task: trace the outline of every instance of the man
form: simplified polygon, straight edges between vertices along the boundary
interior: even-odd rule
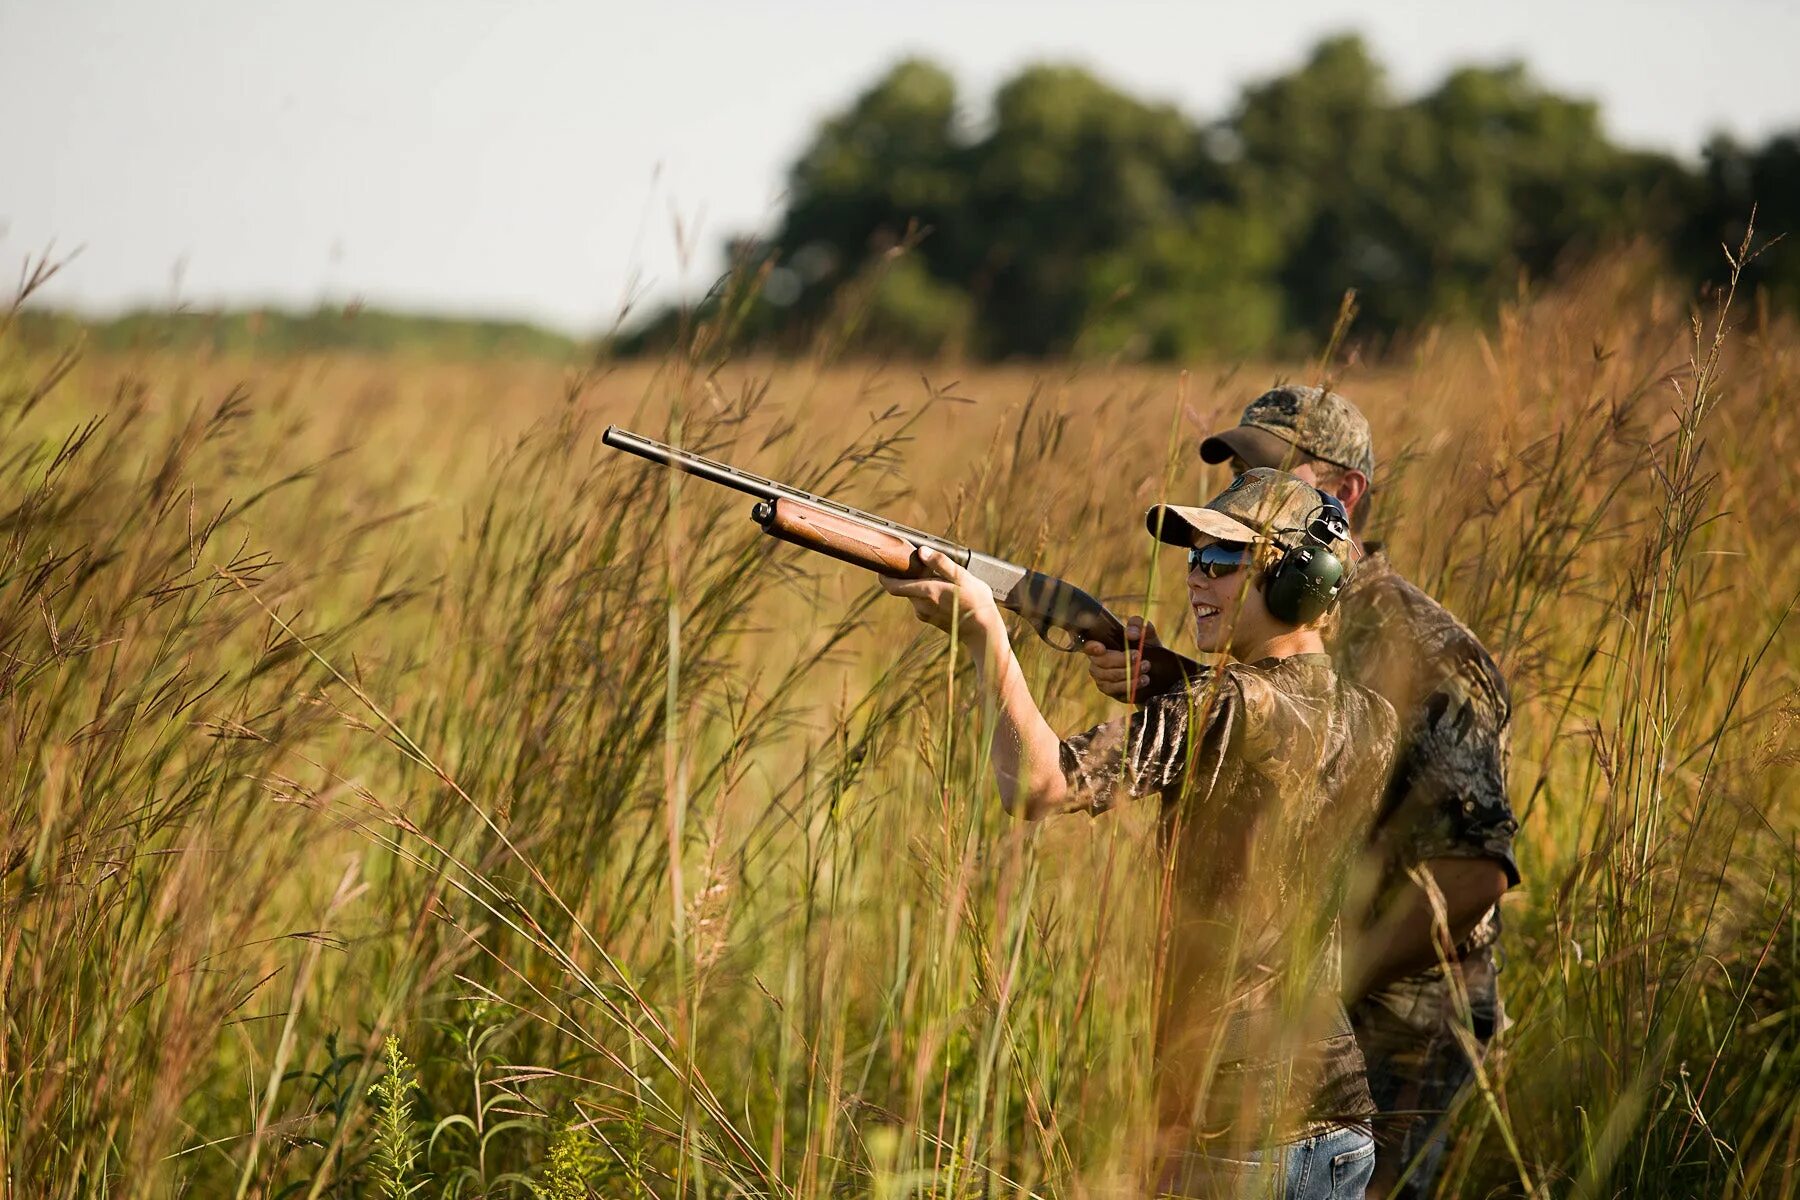
[[[1337,677],[1323,639],[1337,591],[1351,564],[1348,517],[1332,498],[1280,470],[1250,470],[1204,507],[1157,506],[1146,516],[1153,535],[1189,549],[1188,597],[1197,641],[1235,660],[1218,669],[1195,668],[1187,688],[1072,738],[1058,738],[1031,696],[990,590],[941,555],[919,550],[931,578],[881,581],[889,593],[909,599],[921,620],[951,631],[975,659],[980,685],[998,715],[990,760],[1006,811],[1034,819],[1057,812],[1100,813],[1130,797],[1159,802],[1169,948],[1159,984],[1155,1046],[1159,1126],[1165,1141],[1156,1179],[1158,1194],[1326,1200],[1361,1200],[1374,1162],[1370,1098],[1357,1045],[1342,1003],[1341,907],[1344,882],[1391,766],[1396,719],[1383,699]]]
[[[1500,896],[1520,879],[1510,846],[1516,826],[1505,789],[1510,704],[1504,679],[1475,636],[1449,612],[1400,576],[1373,545],[1340,599],[1341,627],[1330,647],[1344,676],[1386,697],[1398,715],[1401,731],[1396,763],[1369,846],[1377,887],[1346,957],[1347,995],[1377,1108],[1378,1163],[1369,1196],[1425,1197],[1432,1187],[1447,1137],[1442,1116],[1474,1072],[1461,1032],[1483,1052],[1503,1017],[1495,980]],[[1232,462],[1234,471],[1275,466],[1341,498],[1358,530],[1366,517],[1375,462],[1367,421],[1343,396],[1314,387],[1283,386],[1263,394],[1247,407],[1238,426],[1201,442],[1201,458],[1210,463]],[[1090,642],[1090,671],[1101,692],[1123,700],[1150,682],[1150,672]],[[1146,647],[1157,645],[1153,628],[1132,619],[1133,638],[1141,627]],[[1447,926],[1448,944],[1441,944],[1437,931]]]

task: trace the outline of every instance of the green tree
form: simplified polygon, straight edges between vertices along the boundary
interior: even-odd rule
[[[1507,288],[1520,269],[1538,278],[1549,274],[1571,250],[1595,251],[1605,242],[1667,231],[1669,222],[1659,203],[1675,197],[1662,189],[1678,183],[1679,166],[1664,156],[1623,151],[1606,138],[1596,103],[1557,96],[1539,87],[1520,63],[1490,68],[1466,68],[1452,72],[1441,86],[1412,106],[1432,138],[1429,167],[1413,197],[1428,213],[1415,212],[1408,232],[1434,282],[1415,311],[1403,311],[1402,318],[1414,322],[1432,313],[1482,308]]]
[[[1169,106],[1131,96],[1074,65],[1033,65],[999,87],[982,133],[970,129],[950,75],[924,60],[902,61],[820,127],[790,172],[790,202],[772,242],[740,260],[763,279],[759,297],[733,314],[735,337],[781,348],[809,345],[816,330],[847,330],[862,348],[927,353],[962,345],[989,356],[1101,353],[1176,357],[1294,349],[1328,334],[1347,288],[1359,293],[1360,332],[1384,335],[1448,317],[1485,317],[1526,276],[1545,277],[1573,258],[1628,238],[1661,238],[1693,272],[1714,272],[1718,242],[1733,241],[1754,201],[1769,229],[1800,218],[1800,139],[1776,139],[1756,150],[1717,140],[1700,176],[1666,155],[1630,151],[1609,140],[1595,103],[1546,90],[1520,63],[1459,67],[1421,97],[1398,99],[1363,40],[1343,34],[1322,40],[1298,68],[1246,87],[1225,118],[1202,124]],[[1780,247],[1749,276],[1785,303],[1800,303],[1800,254]],[[678,333],[683,323],[667,315],[644,328]]]
[[[801,315],[820,313],[834,290],[856,274],[870,257],[902,243],[911,228],[922,232],[919,251],[927,265],[956,257],[940,248],[964,227],[969,173],[959,123],[955,83],[943,68],[912,58],[895,66],[842,112],[826,119],[790,172],[788,207],[773,248],[785,273],[774,280],[770,300]]]
[[[1231,196],[1236,208],[1268,222],[1282,245],[1274,275],[1283,296],[1287,326],[1320,337],[1329,330],[1346,289],[1357,288],[1368,324],[1389,328],[1406,317],[1406,298],[1417,294],[1429,274],[1420,264],[1412,229],[1423,208],[1412,194],[1431,154],[1430,129],[1390,96],[1383,72],[1359,37],[1345,35],[1322,41],[1298,70],[1247,88],[1218,140],[1230,157]]]
[[[1321,42],[1302,69],[1246,90],[1223,140],[1236,151],[1233,198],[1239,207],[1275,221],[1287,246],[1277,274],[1293,326],[1319,336],[1331,327],[1345,289],[1357,289],[1365,327],[1387,333],[1439,316],[1484,311],[1510,290],[1520,270],[1543,276],[1571,249],[1593,249],[1604,241],[1667,226],[1656,210],[1660,187],[1680,174],[1667,157],[1624,152],[1607,140],[1594,103],[1554,95],[1535,83],[1521,64],[1457,69],[1429,94],[1406,104],[1392,98],[1381,69],[1358,37],[1344,35]]]
[[[1173,107],[1135,100],[1076,66],[1041,66],[1028,69],[1003,85],[996,96],[991,133],[974,148],[975,174],[971,217],[982,253],[968,265],[986,347],[996,353],[1040,354],[1070,350],[1088,313],[1094,260],[1158,229],[1177,227],[1213,180],[1197,129]]]
[[[1185,222],[1151,228],[1119,251],[1102,256],[1091,271],[1087,325],[1080,345],[1083,352],[1132,358],[1179,359],[1253,354],[1273,346],[1283,335],[1283,297],[1273,278],[1281,247],[1272,224],[1253,214],[1215,203],[1201,207]]]
[[[1745,146],[1724,135],[1711,139],[1703,151],[1703,166],[1695,197],[1680,230],[1677,244],[1680,260],[1696,278],[1718,277],[1724,262],[1724,246],[1736,251],[1754,207],[1759,244],[1770,243],[1745,272],[1745,281],[1791,312],[1800,309],[1800,131],[1773,136],[1760,147]]]

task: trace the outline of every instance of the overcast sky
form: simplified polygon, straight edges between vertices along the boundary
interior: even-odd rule
[[[607,324],[632,288],[663,297],[711,280],[725,234],[771,225],[786,168],[821,113],[844,103],[897,57],[921,52],[952,68],[973,102],[1024,62],[1047,59],[1080,61],[1130,91],[1174,102],[1196,116],[1220,115],[1241,83],[1291,68],[1321,34],[1361,30],[1404,95],[1426,88],[1454,63],[1521,57],[1553,87],[1599,99],[1617,139],[1692,155],[1715,129],[1753,138],[1800,125],[1800,4],[1792,0],[1513,0],[1505,5],[1402,0],[1183,0],[995,0],[657,0],[647,3],[482,0],[0,0],[0,291],[29,253],[82,247],[49,299],[101,311],[177,297],[188,304],[340,301],[523,316],[582,331]]]

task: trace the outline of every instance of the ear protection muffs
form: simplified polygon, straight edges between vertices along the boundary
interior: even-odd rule
[[[1345,564],[1329,546],[1349,538],[1348,513],[1339,498],[1319,489],[1321,505],[1304,530],[1301,544],[1285,550],[1281,558],[1264,573],[1264,598],[1271,615],[1295,626],[1309,623],[1327,611],[1335,601],[1346,574]]]

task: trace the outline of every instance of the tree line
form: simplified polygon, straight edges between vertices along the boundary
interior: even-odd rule
[[[525,321],[456,317],[369,307],[354,302],[347,305],[321,305],[301,311],[272,308],[209,310],[142,308],[111,318],[84,317],[52,309],[27,308],[18,314],[16,333],[25,348],[50,352],[80,342],[93,349],[112,353],[150,348],[181,352],[297,354],[328,350],[375,354],[404,353],[459,358],[535,358],[567,362],[593,353],[593,344]]]
[[[665,347],[700,316],[741,344],[798,350],[827,330],[865,350],[992,357],[1085,354],[1162,358],[1292,351],[1315,344],[1332,329],[1347,288],[1357,293],[1359,336],[1385,337],[1437,321],[1482,317],[1529,279],[1627,240],[1653,242],[1671,269],[1699,280],[1722,274],[1721,243],[1738,244],[1753,204],[1768,235],[1800,218],[1800,132],[1748,147],[1721,135],[1705,146],[1699,163],[1617,145],[1606,136],[1597,104],[1547,90],[1520,64],[1458,67],[1422,96],[1398,99],[1362,39],[1343,35],[1320,42],[1297,70],[1245,87],[1225,117],[1199,121],[1172,106],[1132,96],[1074,65],[1031,65],[1003,84],[976,122],[949,72],[921,58],[900,62],[818,127],[789,172],[785,208],[771,234],[732,239],[733,276],[696,305],[656,313],[620,341],[625,350]],[[1749,281],[1787,308],[1800,307],[1800,248],[1778,244],[1754,264]]]

